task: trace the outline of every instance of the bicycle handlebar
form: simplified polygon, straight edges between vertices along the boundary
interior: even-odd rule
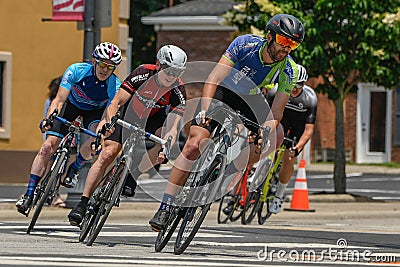
[[[172,136],[169,136],[167,140],[165,140],[157,136],[145,131],[145,130],[134,125],[130,123],[120,119],[117,119],[116,122],[117,123],[126,129],[138,132],[143,135],[148,139],[161,144],[165,146],[165,152],[164,152],[167,158],[169,157],[170,149],[172,138]]]
[[[220,104],[216,104],[211,110],[212,111],[206,111],[206,117],[208,117],[213,114],[222,111],[227,114],[231,116],[233,119],[236,116],[240,117],[238,118],[244,123],[242,124],[247,124],[259,129],[262,133],[262,148],[266,147],[269,143],[269,139],[268,139],[271,129],[269,126],[265,127],[249,119],[243,115],[242,115],[240,111],[235,111],[228,108]]]
[[[72,122],[68,121],[62,117],[56,116],[54,118],[64,124],[69,127],[69,131],[73,133],[81,132],[91,136],[97,138],[97,134],[89,130],[84,128],[80,125],[76,124],[73,123],[78,121],[76,120]]]

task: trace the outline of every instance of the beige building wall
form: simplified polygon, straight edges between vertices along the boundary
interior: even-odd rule
[[[10,118],[9,133],[0,135],[0,151],[9,150],[30,151],[39,149],[42,142],[42,136],[38,127],[39,123],[43,116],[43,107],[48,91],[47,86],[53,78],[63,74],[65,70],[70,64],[82,61],[83,55],[84,32],[77,30],[77,22],[42,22],[41,18],[52,18],[52,0],[25,0],[21,1],[9,0],[0,0],[0,55],[5,54],[10,60],[11,71],[10,91],[11,95],[10,100],[6,105],[9,109]],[[120,44],[119,42],[127,42],[128,36],[119,36],[122,34],[127,35],[126,31],[119,29],[127,27],[126,9],[129,9],[129,0],[112,0],[112,27],[101,29],[101,41],[108,41],[116,43],[121,47],[128,47],[125,43]],[[116,72],[120,79],[125,78],[126,72],[122,67],[120,73]],[[123,64],[126,67],[126,57]]]

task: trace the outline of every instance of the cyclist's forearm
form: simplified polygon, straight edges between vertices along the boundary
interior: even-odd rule
[[[62,87],[60,87],[58,92],[56,96],[51,103],[47,113],[47,118],[52,114],[55,109],[57,109],[59,113],[61,111],[63,106],[69,95],[70,91]]]
[[[297,143],[295,147],[296,147],[300,150],[304,148],[304,147],[307,143],[312,137],[314,129],[314,124],[306,124],[305,130],[304,131],[302,135]]]

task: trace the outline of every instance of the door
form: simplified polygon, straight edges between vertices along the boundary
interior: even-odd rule
[[[368,84],[363,83],[358,84],[357,101],[357,111],[356,158],[356,163],[381,163],[390,161],[391,151],[391,122],[392,100],[392,91],[377,86],[373,84]]]

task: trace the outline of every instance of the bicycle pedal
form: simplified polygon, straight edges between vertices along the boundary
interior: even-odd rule
[[[156,232],[161,232],[161,230],[153,227],[154,226],[150,226],[151,229]]]

